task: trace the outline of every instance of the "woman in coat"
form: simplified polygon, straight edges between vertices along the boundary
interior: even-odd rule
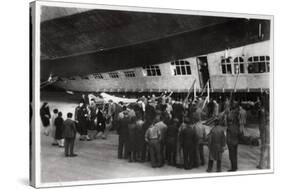
[[[58,116],[56,119],[55,117],[54,124],[56,128],[55,131],[55,138],[58,142],[59,147],[63,147],[64,146],[63,135],[63,123],[64,121],[62,117],[62,112],[60,112],[59,111]]]
[[[51,117],[50,112],[50,110],[47,102],[44,102],[40,109],[40,116],[44,130],[44,133],[47,137],[49,134],[50,118]]]
[[[97,132],[96,138],[99,138],[104,136],[104,134],[106,126],[106,119],[102,111],[102,107],[98,107],[98,111],[96,116],[97,120],[96,128]]]

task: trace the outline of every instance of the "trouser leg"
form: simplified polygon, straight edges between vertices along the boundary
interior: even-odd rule
[[[129,142],[126,138],[124,141],[124,152],[125,150],[124,155],[125,153],[124,158],[127,159],[128,157],[129,152],[128,149],[128,142]]]
[[[207,172],[211,172],[213,167],[213,160],[209,160],[208,163],[208,165]]]
[[[141,160],[144,161],[146,160],[147,154],[147,145],[148,144],[144,143],[141,153]]]
[[[193,156],[193,167],[197,168],[199,165],[199,146],[200,145],[196,144],[194,149],[193,150],[193,154],[192,152]]]
[[[149,145],[149,150],[151,163],[152,167],[156,167],[156,163],[155,152],[155,148],[153,143],[151,142]]]
[[[71,138],[70,141],[70,155],[73,155],[74,153],[74,144],[75,138]]]
[[[186,149],[184,147],[183,150],[183,159],[184,163],[183,161],[184,165],[184,168],[187,169],[188,167],[188,153]]]
[[[167,143],[166,146],[166,160],[167,160],[170,165],[171,163],[171,148],[169,143]]]
[[[161,157],[163,157],[161,158],[161,163],[163,164],[165,159],[164,158],[166,156],[164,155],[164,143],[162,141],[161,142],[159,142],[159,147],[160,147],[160,154],[161,154]],[[157,154],[158,155],[158,154]],[[163,158],[163,159],[162,158]]]
[[[228,146],[229,150],[229,158],[231,162],[231,169],[232,171],[236,171],[237,169],[237,149],[238,145],[230,145]]]
[[[133,154],[133,158],[132,156],[134,162],[135,161],[137,160],[137,153],[134,149]]]
[[[238,162],[237,157],[238,145],[235,145],[233,151],[234,149],[233,158],[233,169],[236,170],[238,169]]]
[[[201,144],[199,146],[199,152],[201,163],[201,165],[204,165],[205,164],[204,153],[204,146],[205,145]]]
[[[189,165],[188,166],[190,170],[193,166],[194,164],[194,159],[195,155],[194,152],[195,150],[194,149],[190,149],[189,151],[188,149],[188,154],[189,164],[188,162]]]
[[[65,146],[64,144],[65,150],[65,156],[71,155],[69,153],[69,139],[67,138],[65,138]]]
[[[234,168],[233,163],[233,147],[229,145],[228,147],[229,153],[229,158],[231,165],[231,170],[233,170],[233,166]]]
[[[128,161],[131,162],[132,162],[132,151],[128,151]]]
[[[160,142],[156,142],[155,145],[156,154],[157,158],[157,164],[158,166],[162,166],[163,164],[163,159],[164,161],[163,156],[163,151],[161,154],[161,143]]]
[[[221,160],[217,160],[217,172],[221,172]]]
[[[123,148],[124,144],[121,137],[119,135],[118,149],[118,157],[120,160],[123,156]]]
[[[171,159],[172,165],[176,165],[176,154],[177,156],[176,150],[173,150],[172,154],[171,152]]]

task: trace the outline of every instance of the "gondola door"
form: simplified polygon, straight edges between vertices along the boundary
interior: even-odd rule
[[[199,56],[201,57],[197,57],[197,62],[199,77],[200,85],[202,89],[206,84],[210,78],[208,66],[208,63],[207,56]]]

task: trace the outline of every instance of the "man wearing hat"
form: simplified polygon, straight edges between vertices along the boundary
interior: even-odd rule
[[[65,143],[64,145],[65,147],[65,156],[68,157],[73,157],[78,156],[73,152],[74,146],[74,145],[76,134],[76,128],[75,123],[72,119],[72,113],[67,113],[67,118],[64,122],[63,124],[64,126],[63,131],[63,135]]]
[[[216,118],[214,122],[215,125],[214,126],[209,133],[207,137],[208,141],[209,155],[208,167],[207,172],[211,172],[212,170],[214,160],[217,164],[217,172],[221,172],[221,165],[222,155],[224,151],[226,144],[226,140],[224,132],[224,129],[219,124],[219,120]]]
[[[157,126],[157,123],[160,122],[160,115],[156,115],[154,122],[145,133],[145,140],[149,145],[149,149],[151,161],[151,164],[153,168],[160,167],[164,164],[163,163],[161,151],[161,131],[159,126]]]
[[[236,108],[230,112],[230,113],[227,118],[227,144],[229,151],[229,157],[231,164],[231,169],[227,170],[230,171],[237,171],[238,167],[237,166],[237,153],[238,149],[239,137],[240,132],[239,131],[238,112]]]
[[[130,123],[130,118],[128,110],[125,109],[122,113],[122,118],[121,116],[118,122],[119,122],[117,125],[117,132],[119,136],[118,145],[118,159],[127,158],[128,156],[128,141],[129,133],[128,126]]]
[[[165,142],[166,140],[167,126],[162,120],[163,119],[162,112],[157,110],[156,115],[154,122],[155,126],[159,128],[160,132],[160,147],[162,163],[161,166],[164,165],[165,160],[165,156],[164,154],[166,146],[166,142]]]
[[[175,166],[176,164],[177,146],[178,135],[179,125],[180,124],[178,119],[176,118],[174,118],[170,124],[168,124],[166,139],[166,151],[167,157],[166,157],[168,161],[169,165],[171,165]]]
[[[88,123],[89,125],[88,118],[88,111],[83,100],[80,100],[80,102],[78,106],[76,107],[75,112],[75,120],[80,131],[80,140],[90,140],[89,136],[88,135]]]
[[[195,145],[197,142],[198,141],[197,136],[194,129],[192,127],[189,119],[186,115],[183,120],[183,122],[181,126],[182,128],[179,134],[179,139],[183,150],[184,164],[184,169],[192,169],[194,161],[194,149]]]
[[[201,116],[199,112],[195,112],[194,114],[193,112],[193,116],[194,122],[193,127],[197,136],[198,140],[195,147],[195,154],[194,163],[194,167],[198,167],[200,163],[202,165],[206,164],[205,163],[204,156],[204,144],[206,137],[206,130],[204,126],[201,121]]]

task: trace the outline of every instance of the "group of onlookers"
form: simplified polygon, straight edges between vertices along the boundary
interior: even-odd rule
[[[230,167],[228,171],[238,171],[238,145],[244,140],[253,138],[245,136],[245,128],[247,117],[247,112],[239,102],[226,98],[224,102],[219,104],[214,100],[211,99],[207,105],[204,98],[197,98],[187,103],[174,101],[170,98],[162,97],[144,100],[140,99],[145,105],[144,112],[140,103],[137,103],[129,108],[123,106],[123,111],[118,118],[117,126],[117,130],[119,137],[118,158],[124,158],[131,162],[139,162],[150,161],[153,167],[161,167],[166,163],[173,166],[182,167],[186,169],[196,168],[205,164],[205,155],[206,151],[204,146],[208,147],[208,164],[207,173],[212,171],[214,161],[216,161],[217,173],[222,171],[221,164],[223,152],[227,149],[229,153]],[[260,132],[262,149],[260,162],[264,162],[269,159],[268,154],[268,145],[264,145],[266,138],[269,145],[269,135],[261,139],[265,132],[264,130],[268,131],[268,124],[260,114],[264,114],[264,107],[262,102],[258,100],[255,104],[259,117]],[[202,117],[211,121],[210,127],[203,124]],[[264,168],[269,167],[259,164],[258,168]]]
[[[125,104],[121,102],[115,103],[111,100],[107,103],[98,104],[94,99],[90,99],[83,95],[77,107],[75,108],[74,119],[72,119],[72,113],[67,113],[67,119],[63,121],[62,114],[56,108],[51,116],[47,103],[44,103],[40,111],[41,118],[46,136],[50,133],[49,125],[51,125],[51,133],[54,139],[53,144],[61,147],[65,146],[65,156],[75,156],[73,149],[76,132],[80,133],[80,140],[88,141],[99,138],[106,139],[107,135],[110,130],[116,130],[119,136],[118,143],[118,151],[117,155],[119,159],[128,159],[129,162],[141,162],[150,161],[153,167],[161,167],[166,163],[171,166],[182,167],[185,169],[190,169],[205,165],[205,145],[208,149],[208,165],[207,172],[211,172],[214,161],[216,161],[217,171],[221,171],[221,163],[223,153],[227,148],[229,152],[230,166],[229,172],[238,170],[238,146],[240,137],[244,135],[247,116],[247,112],[239,103],[227,98],[222,102],[217,103],[214,99],[210,99],[207,104],[207,99],[202,97],[176,101],[164,94],[158,97],[154,95],[150,97],[142,97],[135,103]],[[258,99],[256,107],[259,117],[259,126],[261,141],[261,153],[258,168],[267,168],[269,164],[264,162],[269,159],[269,142],[268,115],[265,110],[262,102]],[[203,124],[202,118],[211,120],[210,127]]]

